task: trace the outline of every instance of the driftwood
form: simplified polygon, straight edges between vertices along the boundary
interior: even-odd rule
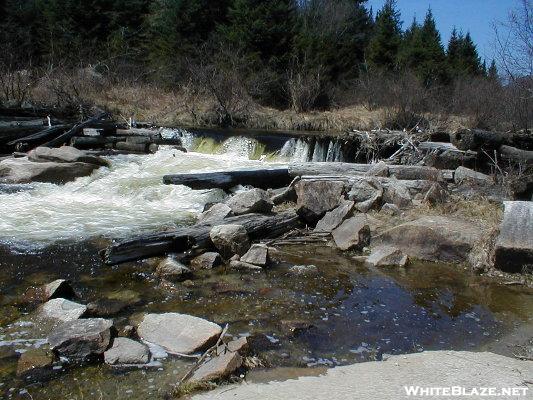
[[[502,145],[499,149],[500,155],[501,153],[502,158],[510,161],[514,163],[528,165],[533,165],[533,151],[521,150],[510,146]]]
[[[371,164],[356,164],[333,162],[311,162],[307,163],[291,163],[288,168],[290,177],[305,176],[313,176],[328,175],[339,176],[362,175],[368,172],[373,165]],[[445,180],[450,174],[446,171],[439,170],[435,168],[422,166],[400,165],[389,165],[389,175],[400,180],[431,180],[436,181],[441,180]]]
[[[505,133],[505,134],[475,129],[462,129],[451,135],[451,141],[459,150],[468,150],[477,151],[482,149],[486,151],[497,150],[503,145],[512,146],[522,149],[530,150],[533,149],[533,135],[525,133]]]
[[[189,173],[164,176],[163,180],[165,184],[171,184],[184,185],[194,189],[207,189],[216,188],[229,189],[238,185],[250,185],[259,188],[267,189],[268,188],[278,188],[286,186],[290,183],[292,179],[289,175],[287,167],[275,167],[267,169],[253,169],[226,171],[203,173]]]
[[[148,136],[159,135],[159,131],[157,130],[152,129],[136,128],[130,128],[128,129],[117,129],[116,131],[116,135],[121,136]]]
[[[170,252],[182,253],[188,251],[193,247],[206,249],[211,248],[212,244],[209,238],[209,234],[212,224],[200,224],[188,227],[184,227],[172,232],[159,233],[142,236],[136,239],[122,242],[108,247],[103,253],[103,258],[106,264],[113,265],[161,255]],[[257,240],[267,238],[274,238],[300,226],[300,221],[298,215],[292,211],[273,215],[249,214],[227,218],[222,221],[215,223],[215,225],[237,224],[245,227],[251,240]]]
[[[51,138],[61,134],[67,129],[69,129],[69,125],[57,125],[52,127],[48,128],[31,135],[12,141],[7,144],[10,146],[16,146],[16,150],[29,150],[45,142]]]
[[[97,116],[85,121],[75,125],[68,131],[51,140],[42,146],[49,147],[58,147],[69,142],[71,138],[77,135],[86,127],[91,125],[98,121],[107,117],[109,115],[106,113],[102,113]]]

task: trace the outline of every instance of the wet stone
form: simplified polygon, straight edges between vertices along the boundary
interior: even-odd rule
[[[332,232],[333,238],[338,248],[343,251],[352,250],[360,250],[364,247],[368,246],[370,242],[370,229],[365,214],[359,214],[345,221],[337,228]]]
[[[228,377],[239,368],[242,366],[243,360],[242,356],[236,352],[228,352],[215,357],[200,366],[194,373],[190,379],[191,382],[198,382],[217,381]]]
[[[222,203],[217,203],[212,205],[209,209],[204,211],[198,218],[198,224],[210,224],[221,221],[225,218],[229,216],[233,215],[232,209],[226,204]]]
[[[170,353],[175,354],[192,354],[207,347],[217,340],[222,331],[219,325],[203,319],[189,315],[176,313],[165,313],[163,314],[146,314],[139,325],[137,330],[139,335],[143,340],[160,346]]]
[[[365,263],[368,266],[374,267],[379,266],[387,267],[388,266],[403,267],[407,265],[408,261],[408,257],[400,250],[394,247],[390,246],[381,246],[372,250],[371,254],[366,258]]]
[[[112,333],[111,329],[113,325],[112,321],[99,318],[93,318],[89,319],[82,319],[64,323],[52,331],[48,337],[48,341],[54,351],[56,351],[59,355],[64,356],[74,361],[79,362],[89,361],[102,355],[110,345]]]
[[[39,318],[50,319],[64,322],[78,319],[87,311],[87,307],[84,305],[60,298],[56,298],[48,301],[39,308],[38,312]]]
[[[235,215],[240,215],[250,213],[269,213],[272,209],[274,204],[265,190],[255,188],[250,190],[238,193],[229,199],[226,203],[228,205]]]
[[[294,265],[289,268],[289,273],[296,275],[308,275],[317,274],[319,271],[316,265]]]
[[[59,371],[53,368],[57,360],[53,352],[48,349],[30,349],[21,354],[18,361],[16,374],[20,378],[26,381],[36,382],[50,379]]]
[[[249,249],[250,243],[246,229],[241,225],[220,225],[212,228],[210,232],[210,239],[223,256],[230,257],[235,254],[242,255]]]
[[[182,281],[187,279],[191,277],[191,270],[182,264],[178,261],[172,258],[168,257],[159,264],[156,269],[156,273],[159,277],[171,280],[178,281]]]
[[[190,265],[193,270],[212,269],[220,265],[222,261],[220,254],[215,252],[207,252],[200,255],[191,260]]]
[[[150,352],[147,346],[131,339],[122,337],[117,337],[114,341],[112,347],[104,353],[104,359],[106,364],[113,365],[136,365],[145,364],[150,361]]]
[[[251,264],[263,267],[267,265],[269,261],[268,252],[268,248],[266,245],[258,244],[253,244],[246,254],[243,255],[240,260],[242,262]]]

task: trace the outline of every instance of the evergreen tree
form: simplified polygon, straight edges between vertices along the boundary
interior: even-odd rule
[[[406,33],[402,47],[402,51],[399,58],[401,66],[406,69],[414,71],[419,78],[426,86],[430,86],[436,83],[440,83],[444,82],[446,78],[445,71],[445,54],[432,12],[428,9],[423,25],[419,26],[415,22]]]
[[[295,54],[298,59],[305,59],[310,68],[317,67],[325,68],[327,75],[334,81],[344,78],[356,76],[364,59],[364,52],[369,40],[372,28],[372,18],[364,5],[364,1],[356,0],[339,0],[335,1],[321,0],[310,0],[301,5],[298,20],[298,25],[295,40]]]
[[[487,76],[489,80],[494,81],[499,81],[499,76],[498,71],[495,60],[493,59],[489,68],[487,72]]]
[[[387,0],[382,9],[377,13],[373,36],[369,44],[367,51],[367,60],[372,67],[393,71],[397,69],[398,55],[402,38],[400,14],[396,8],[396,4],[395,0]]]
[[[292,48],[295,20],[296,3],[292,0],[233,0],[228,13],[228,23],[220,28],[220,33],[223,38],[245,52],[250,58],[258,63],[265,63],[274,69],[279,71],[284,69],[289,61]]]
[[[483,66],[477,52],[476,46],[473,42],[469,33],[465,36],[461,33],[457,33],[456,29],[454,28],[452,35],[448,44],[447,53],[447,62],[449,71],[452,78],[455,78],[463,76],[469,76],[484,75],[484,71]]]

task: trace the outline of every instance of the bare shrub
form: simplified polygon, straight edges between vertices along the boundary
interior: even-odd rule
[[[296,58],[291,68],[287,72],[287,94],[290,106],[293,111],[300,112],[306,112],[316,108],[320,97],[325,95],[325,87],[326,83],[324,69],[321,65],[312,67],[305,61],[301,62]]]
[[[0,102],[10,106],[21,107],[30,97],[32,89],[35,83],[34,75],[30,69],[16,69],[14,65],[8,61],[0,61]]]

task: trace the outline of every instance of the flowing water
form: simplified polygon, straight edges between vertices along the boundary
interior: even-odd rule
[[[208,143],[203,139],[181,133],[188,148],[216,154],[184,153],[166,147],[153,155],[111,157],[112,168],[102,168],[89,177],[61,186],[37,184],[0,188],[0,398],[67,399],[140,399],[162,397],[191,365],[189,361],[161,354],[151,368],[121,371],[102,366],[68,368],[56,378],[44,383],[29,384],[15,377],[17,355],[31,347],[42,345],[42,338],[31,323],[35,306],[21,300],[27,288],[62,278],[70,279],[82,303],[99,302],[116,306],[110,313],[118,329],[136,322],[142,312],[182,312],[206,318],[220,324],[229,324],[232,336],[248,336],[254,350],[266,367],[301,368],[322,368],[382,358],[386,354],[398,354],[437,349],[458,349],[479,350],[493,347],[517,328],[530,325],[533,299],[529,290],[502,286],[493,281],[473,275],[457,266],[418,263],[405,269],[369,269],[354,262],[349,256],[326,247],[300,246],[282,248],[282,262],[261,273],[244,274],[221,269],[196,273],[192,285],[162,283],[153,275],[153,267],[146,261],[112,267],[103,266],[98,253],[110,240],[191,223],[207,202],[222,199],[225,194],[218,190],[195,191],[179,186],[166,186],[161,183],[163,174],[263,165],[269,149],[255,139],[236,138]],[[269,159],[337,158],[341,149],[332,142],[310,145],[303,140],[291,139]],[[315,264],[317,270],[306,275],[293,275],[290,266]],[[296,321],[303,329],[296,334],[288,332],[285,327]]]

